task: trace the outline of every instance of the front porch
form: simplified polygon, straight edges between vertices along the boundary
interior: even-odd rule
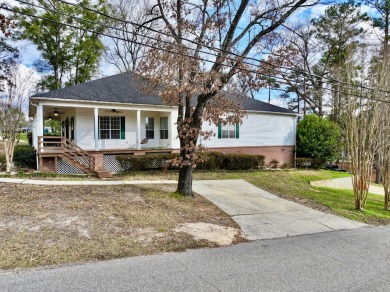
[[[155,154],[170,153],[174,152],[174,149],[157,147],[159,148],[135,149],[119,149],[91,150],[87,151],[81,148],[65,137],[63,136],[38,136],[38,146],[37,150],[38,156],[38,169],[41,171],[50,172],[54,172],[62,174],[80,174],[84,173],[91,174],[95,174],[100,178],[107,178],[112,177],[112,173],[120,172],[121,168],[116,158],[117,155],[138,155]]]
[[[112,105],[56,102],[52,101],[45,101],[37,104],[33,122],[33,145],[37,149],[38,159],[38,170],[69,174],[78,173],[96,173],[102,171],[116,172],[120,170],[115,158],[116,155],[128,154],[137,155],[165,153],[169,153],[178,148],[178,140],[174,139],[177,135],[174,123],[176,119],[176,111],[171,107],[157,107],[128,106]],[[55,121],[59,128],[53,134],[48,126],[50,121]]]
[[[54,120],[58,122],[60,128],[56,136],[63,136],[85,150],[91,151],[142,150],[158,148],[178,148],[178,141],[173,141],[176,136],[176,128],[174,124],[176,120],[176,110],[171,107],[154,107],[118,106],[112,108],[113,105],[94,105],[61,103],[51,102],[40,102],[36,107],[33,124],[33,142],[36,149],[38,148],[38,137],[44,136],[48,129],[48,122]]]

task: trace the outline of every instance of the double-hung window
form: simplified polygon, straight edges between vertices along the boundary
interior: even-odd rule
[[[145,122],[146,128],[146,139],[154,139],[154,118],[152,117],[147,117]]]
[[[168,117],[160,117],[160,139],[168,139]]]
[[[100,116],[99,119],[99,129],[100,139],[121,139],[121,117],[113,116]]]
[[[218,124],[218,138],[221,139],[238,139],[239,137],[239,124],[227,125]]]

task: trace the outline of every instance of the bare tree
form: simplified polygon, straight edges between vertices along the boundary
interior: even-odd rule
[[[199,135],[206,139],[213,133],[202,131],[202,125],[204,121],[214,124],[232,124],[239,123],[244,114],[242,107],[242,100],[233,95],[226,94],[224,90],[236,74],[246,72],[250,69],[258,68],[258,64],[252,66],[244,62],[248,56],[261,55],[261,45],[273,39],[273,34],[288,17],[300,7],[307,4],[308,0],[291,0],[254,2],[247,0],[238,1],[182,0],[175,1],[163,0],[158,0],[152,10],[153,19],[162,23],[160,31],[166,35],[165,41],[156,42],[153,49],[149,51],[139,71],[144,75],[160,84],[165,84],[164,88],[160,90],[160,95],[166,104],[178,107],[177,129],[180,142],[180,159],[176,162],[180,167],[177,191],[186,196],[192,196],[192,171],[194,166],[200,158],[196,151],[196,147]]]
[[[380,108],[380,125],[381,131],[379,131],[379,147],[378,156],[379,166],[380,166],[383,179],[383,184],[385,196],[384,201],[384,209],[390,211],[390,140],[389,142],[390,136],[390,114],[389,116],[390,108],[390,103],[384,103]],[[386,97],[386,101],[390,102],[390,98]]]
[[[378,144],[378,150],[375,162],[375,168],[377,172],[377,179],[382,177],[385,196],[384,201],[384,209],[390,211],[390,114],[390,95],[386,92],[390,92],[390,81],[388,78],[390,67],[389,62],[386,61],[382,62],[382,57],[379,52],[378,56],[373,58],[371,70],[372,80],[371,86],[381,89],[377,93],[378,99],[381,100],[378,110],[379,119],[378,136],[377,142]]]
[[[29,93],[33,85],[32,73],[31,71],[27,74],[21,72],[19,65],[15,63],[12,67],[8,76],[8,80],[4,95],[1,99],[0,104],[0,136],[3,140],[6,163],[6,171],[10,173],[13,163],[13,155],[15,147],[19,143],[20,127],[25,120],[25,116],[24,112]]]
[[[315,37],[315,29],[311,24],[309,19],[299,23],[288,25],[282,33],[283,44],[275,50],[273,60],[285,66],[289,66],[293,70],[283,70],[280,75],[288,85],[286,89],[287,93],[294,93],[297,97],[293,102],[299,111],[302,102],[303,104],[303,113],[310,112],[314,113],[319,116],[324,116],[324,89],[323,87],[326,82],[326,75],[329,75],[327,64],[318,60],[318,56],[324,52],[318,41]]]
[[[145,45],[150,42],[149,37],[154,34],[147,28],[151,28],[156,25],[154,22],[145,24],[144,26],[137,26],[131,23],[145,23],[151,17],[147,14],[151,8],[150,5],[150,1],[144,0],[140,1],[134,0],[111,0],[110,6],[111,14],[116,15],[116,18],[127,21],[114,20],[112,24],[116,29],[109,29],[108,34],[115,38],[109,38],[108,49],[104,55],[107,62],[115,66],[120,72],[134,71],[142,57],[148,49]]]
[[[381,83],[376,85],[377,91],[368,90],[364,90],[364,87],[358,88],[354,90],[349,87],[344,88],[341,85],[341,91],[345,92],[344,96],[346,101],[344,114],[342,114],[347,147],[351,160],[351,166],[353,189],[355,196],[355,208],[358,210],[363,210],[367,200],[372,173],[374,159],[378,149],[379,111],[381,104],[375,100],[381,87]],[[357,82],[362,83],[366,81],[371,85],[375,83],[372,79],[376,77],[372,75],[368,77],[365,75],[367,63],[363,52],[359,64],[350,59],[346,64],[345,70],[346,78],[351,82]],[[360,76],[357,76],[356,67],[357,64],[361,69]]]

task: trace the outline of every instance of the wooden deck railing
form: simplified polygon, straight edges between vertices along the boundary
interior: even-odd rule
[[[56,154],[59,156],[64,156],[70,160],[75,161],[75,162],[92,171],[95,167],[95,158],[86,151],[65,137],[61,136],[38,136],[38,154]]]

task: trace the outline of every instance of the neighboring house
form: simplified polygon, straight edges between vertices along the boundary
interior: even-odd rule
[[[109,172],[119,170],[115,155],[122,154],[132,154],[136,155],[152,153],[174,152],[179,150],[179,142],[175,123],[177,118],[177,108],[164,105],[159,97],[148,93],[146,89],[149,83],[141,78],[135,78],[131,72],[112,76],[65,88],[42,93],[31,97],[29,114],[33,119],[33,143],[38,152],[38,169],[42,171],[55,171],[63,173],[97,172],[100,177],[109,176]],[[292,163],[295,147],[295,138],[297,113],[253,99],[246,99],[243,104],[247,114],[241,125],[227,126],[203,124],[203,130],[214,130],[217,136],[205,141],[198,141],[209,151],[220,151],[228,153],[264,154],[267,162],[275,158],[281,163]],[[62,137],[44,136],[44,119],[59,118],[62,124]]]

